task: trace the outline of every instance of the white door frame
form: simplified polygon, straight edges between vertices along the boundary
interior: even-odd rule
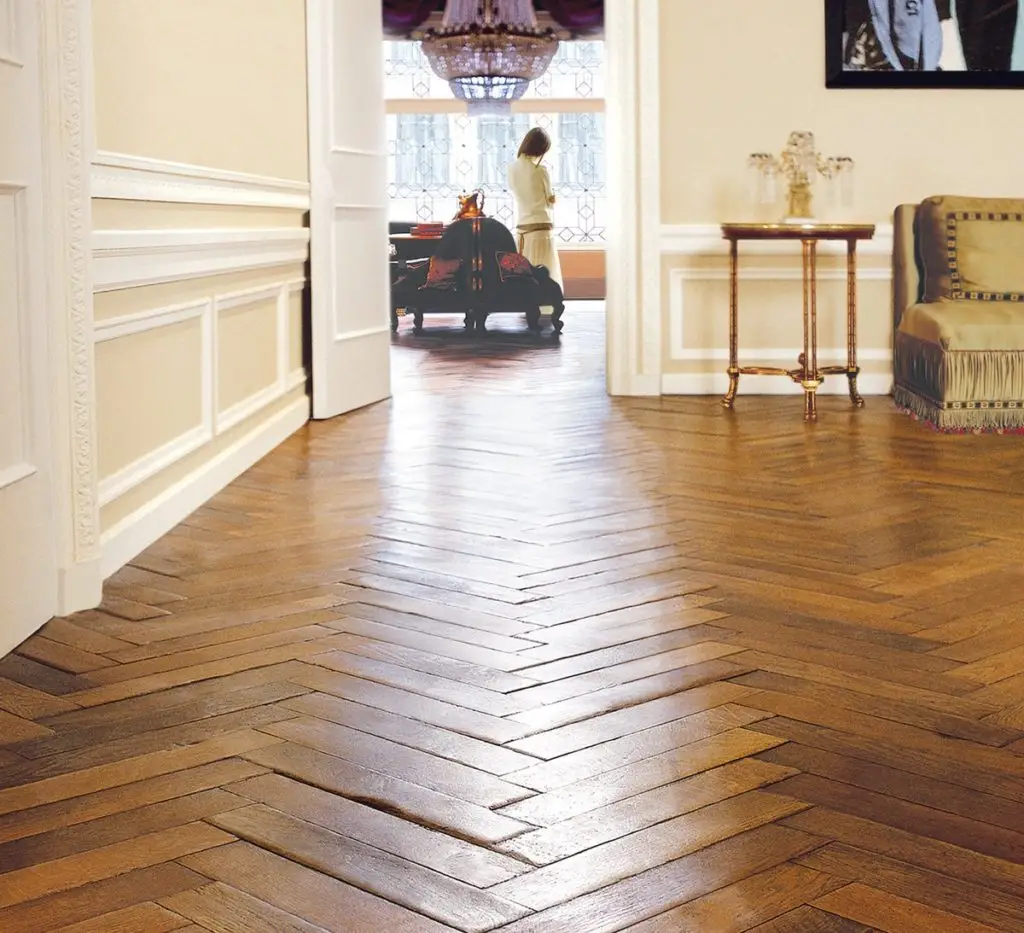
[[[660,125],[659,0],[605,0],[606,118],[607,185],[610,213],[606,260],[607,389],[610,395],[646,396],[661,395],[662,347],[662,275],[659,243],[660,225]]]
[[[47,304],[50,310],[49,349],[54,470],[58,573],[58,612],[64,614],[99,605],[102,583],[97,485],[95,375],[93,332],[90,175],[94,148],[90,0],[48,0],[40,5],[44,146],[44,200],[48,233],[46,262]]]

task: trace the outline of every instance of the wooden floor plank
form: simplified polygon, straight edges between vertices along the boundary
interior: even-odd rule
[[[937,435],[877,397],[856,410],[842,397],[821,397],[819,422],[808,430],[798,396],[741,396],[733,413],[707,397],[607,398],[602,304],[570,303],[562,340],[530,331],[516,315],[492,316],[486,333],[465,333],[460,319],[434,314],[419,334],[402,321],[392,347],[393,400],[303,427],[110,578],[98,608],[50,621],[0,662],[0,932],[9,933],[264,933],[851,933],[1024,928],[1024,632],[1020,626],[1024,515],[1018,449],[1006,435]]]
[[[233,933],[240,930],[249,933],[324,933],[323,929],[230,886],[218,882],[198,889],[187,891],[162,899],[162,905],[175,912],[176,916],[194,921],[212,933]]]
[[[868,886],[860,884],[851,884],[818,899],[813,905],[820,909],[859,922],[865,923],[886,933],[900,933],[905,930],[930,929],[947,931],[951,933],[991,933],[998,928],[974,922],[916,902],[886,894]]]
[[[483,807],[360,766],[309,748],[281,743],[281,747],[273,746],[248,752],[246,757],[279,773],[355,800],[365,801],[380,809],[399,813],[424,825],[434,827],[469,840],[490,844],[508,839],[528,828],[526,824]]]
[[[808,902],[829,893],[844,883],[826,874],[790,864],[785,864],[734,883],[646,921],[628,928],[624,933],[711,933],[716,930],[730,929],[739,933],[755,928],[763,931],[763,924],[796,910]],[[791,915],[787,925],[778,927],[791,933],[809,933],[812,927],[800,925],[799,919]]]
[[[285,912],[332,933],[348,933],[353,930],[387,930],[396,933],[446,933],[450,928],[317,871],[244,842],[212,850],[184,859],[184,864],[206,876],[272,905]]]
[[[500,893],[500,885],[488,891],[482,891],[450,877],[381,851],[358,841],[256,803],[250,807],[213,817],[215,824],[247,841],[439,921],[475,933],[481,933],[524,916],[528,911],[503,898]]]
[[[517,860],[393,815],[273,773],[228,787],[241,796],[375,847],[477,887],[486,888],[528,871],[528,866]]]

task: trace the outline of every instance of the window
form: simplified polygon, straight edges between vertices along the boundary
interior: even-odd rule
[[[506,186],[507,169],[525,132],[532,126],[542,126],[552,138],[553,150],[547,161],[558,200],[555,207],[556,236],[563,243],[603,243],[606,210],[605,197],[604,116],[601,107],[603,42],[563,42],[548,72],[530,88],[510,118],[489,115],[470,118],[444,82],[437,79],[415,42],[386,42],[384,51],[386,93],[389,99],[388,134],[389,141],[388,184],[392,221],[450,220],[457,207],[457,195],[479,189],[485,194],[485,212],[511,228],[515,225],[514,205]]]

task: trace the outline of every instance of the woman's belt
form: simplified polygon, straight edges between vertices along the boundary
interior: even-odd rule
[[[525,235],[529,233],[553,230],[553,223],[547,222],[523,224],[517,225],[517,248],[520,253],[523,253]]]

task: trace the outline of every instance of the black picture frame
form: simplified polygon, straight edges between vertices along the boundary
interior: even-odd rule
[[[1017,89],[1024,88],[1024,71],[847,71],[843,69],[843,40],[845,15],[849,0],[825,0],[825,45],[826,89]],[[1024,2],[1021,2],[1018,15],[1024,17]]]

